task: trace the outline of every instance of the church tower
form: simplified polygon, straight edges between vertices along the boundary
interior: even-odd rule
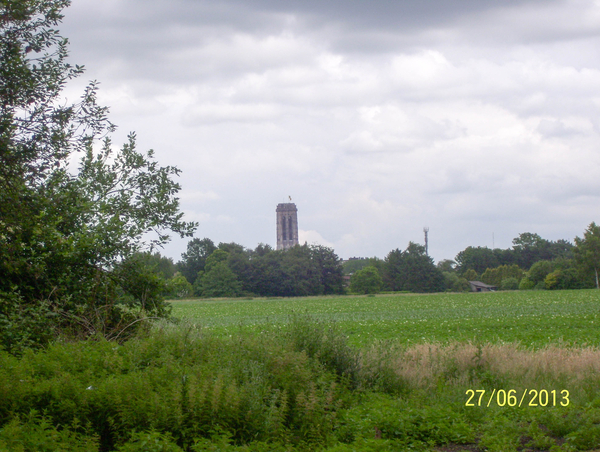
[[[277,216],[277,250],[286,249],[298,244],[298,232],[297,209],[295,203],[279,203],[276,210]]]

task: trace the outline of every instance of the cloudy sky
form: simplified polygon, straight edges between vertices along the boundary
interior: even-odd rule
[[[429,227],[429,253],[436,261],[453,257],[468,245],[508,248],[520,232],[535,232],[550,240],[579,237],[590,222],[600,220],[600,2],[589,0],[291,0],[73,0],[60,30],[70,40],[72,61],[86,66],[85,76],[66,91],[74,98],[88,80],[99,80],[101,102],[111,108],[111,119],[119,126],[114,142],[123,142],[128,132],[136,130],[140,150],[154,149],[161,164],[181,167],[181,204],[187,219],[199,222],[196,237],[208,237],[217,243],[234,241],[252,249],[260,242],[275,245],[275,207],[290,196],[298,207],[300,240],[332,246],[340,257],[385,255],[394,248],[405,249],[409,241],[423,243],[423,227]],[[163,252],[178,261],[188,240],[174,239]]]

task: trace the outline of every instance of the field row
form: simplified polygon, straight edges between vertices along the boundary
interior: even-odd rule
[[[190,300],[172,301],[173,316],[208,328],[219,334],[230,335],[238,329],[262,331],[287,323],[291,313],[309,313],[312,317],[327,322],[335,322],[349,337],[353,346],[369,345],[379,340],[396,340],[402,343],[408,343],[469,341],[474,342],[518,342],[527,347],[540,348],[550,343],[562,343],[566,345],[600,345],[600,293],[596,290],[574,291],[534,291],[483,293],[417,295],[405,294],[370,296],[337,296],[326,297]]]

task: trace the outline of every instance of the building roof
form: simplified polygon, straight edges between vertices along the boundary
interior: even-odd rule
[[[470,284],[476,287],[491,289],[496,289],[497,287],[498,286],[489,285],[485,283],[478,281],[469,281]]]

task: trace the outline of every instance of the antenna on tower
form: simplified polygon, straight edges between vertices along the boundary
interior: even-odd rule
[[[428,254],[428,235],[429,229],[428,227],[424,227],[423,229],[425,241],[425,250],[427,256]]]

